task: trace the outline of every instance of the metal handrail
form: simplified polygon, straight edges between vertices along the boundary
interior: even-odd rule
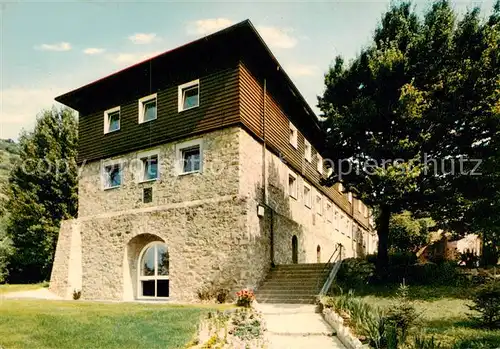
[[[340,268],[342,261],[342,250],[343,246],[339,243],[336,248],[329,261],[329,263],[332,257],[336,254],[337,250],[339,251],[328,277],[320,291],[319,295],[322,296],[326,294],[330,288],[337,273]]]
[[[343,247],[341,243],[337,243],[335,248],[332,254],[328,260],[325,264],[324,268],[321,271],[321,275],[330,267],[330,263],[333,259],[335,255],[336,255],[338,251],[340,256],[341,255],[341,251],[342,247]],[[316,287],[318,288],[320,283],[322,279],[321,276],[318,279]],[[340,248],[340,252],[339,250]]]

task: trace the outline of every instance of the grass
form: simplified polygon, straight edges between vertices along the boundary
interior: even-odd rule
[[[109,303],[74,301],[9,300],[0,300],[0,347],[15,349],[33,348],[42,349],[71,349],[100,348],[104,349],[151,348],[180,348],[193,339],[201,314],[216,306],[191,306],[127,303]]]
[[[434,286],[410,286],[410,297],[413,301],[418,313],[420,314],[420,321],[417,327],[421,330],[423,335],[427,337],[435,336],[444,348],[451,348],[455,342],[463,341],[475,341],[486,346],[483,348],[495,348],[500,347],[500,331],[482,329],[470,320],[467,315],[471,312],[467,306],[469,302],[466,298],[468,291],[462,287]],[[397,286],[390,286],[384,288],[376,287],[362,291],[362,297],[369,303],[384,308],[390,307],[396,287]]]

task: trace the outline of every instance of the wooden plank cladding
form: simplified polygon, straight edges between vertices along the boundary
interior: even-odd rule
[[[181,138],[236,124],[239,122],[239,113],[238,70],[235,66],[213,72],[209,74],[197,77],[200,81],[200,100],[199,107],[180,112],[178,110],[178,84],[172,84],[158,91],[145,91],[137,95],[136,99],[123,100],[117,105],[108,104],[101,109],[88,114],[80,116],[79,131],[80,136],[78,161],[80,162],[104,158],[170,141],[174,139]],[[157,119],[143,123],[138,123],[138,98],[157,92]],[[105,110],[119,105],[121,107],[120,120],[120,131],[104,134],[103,123]],[[184,83],[191,80],[178,81]],[[103,99],[107,98],[103,94]]]
[[[260,83],[244,62],[240,62],[239,79],[241,122],[262,142],[265,135],[267,145],[285,160],[292,169],[303,176],[306,180],[334,202],[344,211],[350,215],[353,214],[352,204],[348,200],[346,195],[339,192],[336,187],[325,187],[320,185],[320,180],[323,175],[317,171],[317,151],[313,147],[311,163],[304,159],[304,145],[305,137],[300,126],[294,123],[298,130],[297,148],[291,145],[289,139],[289,123],[293,118],[285,113],[282,106],[277,102],[272,94],[267,90],[266,97],[264,105],[264,84],[263,79]],[[357,220],[364,226],[368,227],[368,220],[361,215],[356,215]],[[264,131],[263,114],[265,104],[265,129]],[[323,167],[323,174],[327,174],[327,169]]]

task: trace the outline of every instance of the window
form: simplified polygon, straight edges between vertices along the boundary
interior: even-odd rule
[[[140,254],[138,269],[138,298],[165,298],[169,297],[169,255],[167,246],[164,243],[156,241],[147,245]]]
[[[142,181],[147,181],[154,180],[158,179],[158,155],[154,155],[142,158],[141,157],[143,172]]]
[[[344,215],[340,215],[339,228],[339,229],[344,236],[345,234],[345,224]]]
[[[321,175],[323,172],[323,160],[320,154],[318,152],[317,155],[317,170]]]
[[[122,166],[119,162],[114,164],[104,165],[103,176],[103,185],[104,189],[108,189],[115,188],[121,186],[122,182]]]
[[[332,209],[332,204],[329,202],[327,202],[326,205],[326,217],[328,222],[332,222],[332,218],[333,214]]]
[[[304,155],[305,159],[309,162],[311,162],[312,154],[311,144],[306,140],[304,142],[304,150],[305,154]]]
[[[297,140],[298,136],[297,133],[297,129],[290,121],[289,126],[290,133],[289,137],[290,139],[290,144],[295,148],[297,148]]]
[[[339,231],[339,213],[337,209],[336,208],[334,215],[334,226],[335,230]]]
[[[316,195],[316,199],[315,204],[316,212],[318,215],[322,215],[323,213],[323,207],[322,198],[321,194],[317,194],[319,195]]]
[[[202,140],[195,140],[176,145],[177,151],[178,174],[187,174],[199,172],[202,172],[203,159],[202,158]]]
[[[358,212],[363,213],[364,213],[363,205],[361,200],[358,200]]]
[[[350,191],[347,196],[349,202],[352,203],[352,197],[353,199],[352,194]]]
[[[341,194],[342,193],[344,189],[342,183],[338,183],[338,190]]]
[[[199,80],[195,80],[179,86],[178,89],[178,110],[179,112],[197,107],[199,106]]]
[[[153,120],[157,118],[157,94],[153,94],[139,99],[139,123],[147,122]]]
[[[120,130],[120,106],[104,111],[104,132],[105,134]]]
[[[311,208],[311,187],[307,184],[304,183],[304,203],[306,207]]]
[[[288,184],[289,195],[294,198],[297,199],[297,179],[295,174],[291,173],[289,173]]]

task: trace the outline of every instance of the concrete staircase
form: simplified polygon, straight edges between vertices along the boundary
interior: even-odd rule
[[[295,264],[279,265],[271,269],[263,284],[256,292],[256,298],[259,303],[294,304],[314,304],[323,284],[326,280],[331,269],[331,265],[323,264]]]

